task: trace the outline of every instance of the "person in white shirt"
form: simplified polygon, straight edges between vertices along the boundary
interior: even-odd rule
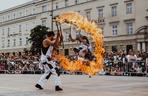
[[[75,40],[71,38],[71,35],[70,38],[72,42],[76,41],[76,40],[80,42],[80,43],[79,47],[77,47],[73,49],[75,53],[76,54],[80,57],[78,58],[81,58],[91,61],[95,59],[95,58],[92,53],[92,47],[87,37],[82,35],[78,35],[80,36],[77,36]]]

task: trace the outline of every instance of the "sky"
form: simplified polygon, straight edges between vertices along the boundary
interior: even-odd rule
[[[33,1],[31,0],[0,0],[0,11],[13,7],[17,5],[19,5],[25,3],[29,1]]]

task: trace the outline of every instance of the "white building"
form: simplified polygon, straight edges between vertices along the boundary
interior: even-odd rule
[[[51,12],[53,11],[53,15],[55,16],[62,12],[70,11],[74,11],[78,12],[86,17],[91,20],[95,20],[98,24],[103,30],[105,45],[105,47],[107,51],[111,51],[111,50],[115,51],[118,49],[126,50],[127,51],[130,49],[145,51],[148,51],[148,0],[34,0],[24,4],[5,10],[1,11],[0,14],[0,52],[16,52],[23,51],[24,48],[30,48],[30,43],[28,43],[27,39],[29,38],[30,30],[36,26],[37,25],[44,25],[50,28],[51,30],[52,25]],[[69,49],[73,47],[75,43],[68,42],[68,36],[70,29],[68,26],[62,28],[65,30],[64,35],[65,46],[65,53],[67,54],[69,53]],[[56,30],[56,28],[54,24],[53,29]],[[53,10],[52,9],[53,6]]]

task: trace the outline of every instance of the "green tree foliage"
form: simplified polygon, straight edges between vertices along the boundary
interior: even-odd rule
[[[31,32],[29,40],[32,44],[31,47],[30,51],[33,53],[37,53],[36,54],[41,52],[41,50],[42,42],[45,37],[45,36],[48,32],[48,30],[47,32],[48,28],[44,26],[39,25],[37,26],[31,30]]]

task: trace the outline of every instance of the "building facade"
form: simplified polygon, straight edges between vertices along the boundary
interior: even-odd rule
[[[51,29],[56,30],[56,27],[54,23],[52,23],[52,16],[55,16],[63,12],[71,11],[75,11],[80,13],[81,15],[86,16],[89,20],[93,20],[94,21],[102,28],[104,36],[104,46],[107,52],[114,51],[123,50],[127,51],[130,49],[132,49],[136,51],[147,51],[148,53],[148,0],[34,0],[24,4],[5,10],[1,11],[0,14],[0,52],[6,53],[7,52],[22,52],[25,48],[29,49],[31,45],[28,41],[31,29],[38,25],[43,25],[48,27]],[[64,50],[62,47],[62,49],[67,55],[71,53],[73,47],[77,45],[78,44],[77,42],[71,43],[73,42],[69,42],[68,38],[71,28],[68,26],[63,25],[62,27],[64,32],[63,31],[64,37]]]

